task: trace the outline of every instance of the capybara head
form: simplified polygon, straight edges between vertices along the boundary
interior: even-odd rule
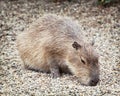
[[[73,51],[69,54],[68,58],[68,62],[70,66],[69,66],[73,74],[77,77],[78,77],[81,83],[81,84],[86,85],[92,86],[96,86],[99,80],[99,69],[98,56],[96,52],[94,51],[93,46],[92,44],[88,44],[84,43],[80,44],[78,42],[74,42],[71,46],[73,47]]]

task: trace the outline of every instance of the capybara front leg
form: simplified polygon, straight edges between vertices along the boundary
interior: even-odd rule
[[[50,64],[51,77],[54,78],[60,77],[60,73],[58,63],[60,63],[56,61],[58,60],[51,60],[51,62],[49,62]]]

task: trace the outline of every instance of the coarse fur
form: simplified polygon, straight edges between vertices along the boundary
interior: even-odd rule
[[[45,72],[49,72],[51,73],[53,77],[59,77],[61,72],[65,72],[66,73],[68,72],[74,75],[79,78],[80,82],[85,85],[89,85],[94,86],[98,83],[99,79],[99,69],[98,56],[94,49],[92,45],[84,42],[84,38],[82,34],[81,28],[77,21],[70,19],[72,18],[59,16],[52,14],[46,14],[34,23],[26,30],[17,37],[17,46],[18,50],[26,68],[31,69],[37,70]]]

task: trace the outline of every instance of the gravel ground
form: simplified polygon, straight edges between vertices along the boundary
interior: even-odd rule
[[[50,0],[0,0],[0,96],[44,96],[49,95],[54,96],[52,95],[61,96],[88,96],[120,96],[120,4],[113,4],[112,6],[105,8],[98,6],[91,6],[92,1],[86,0],[90,2],[84,2],[84,0],[81,0],[81,3],[73,2],[67,2],[67,1],[59,3],[50,2]],[[16,49],[16,43],[15,45],[16,36],[29,26],[33,22],[38,18],[44,14],[49,12],[61,15],[66,15],[74,18],[78,20],[81,25],[85,35],[86,35],[85,39],[89,42],[95,37],[95,47],[97,51],[100,55],[100,80],[101,78],[100,84],[94,87],[82,86],[75,77],[67,74],[65,74],[61,77],[56,79],[52,79],[49,74],[44,73],[40,73],[24,69],[23,64]]]

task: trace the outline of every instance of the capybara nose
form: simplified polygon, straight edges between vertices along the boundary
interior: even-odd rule
[[[92,78],[89,84],[91,86],[96,86],[99,81],[99,78],[94,78],[93,80]]]

